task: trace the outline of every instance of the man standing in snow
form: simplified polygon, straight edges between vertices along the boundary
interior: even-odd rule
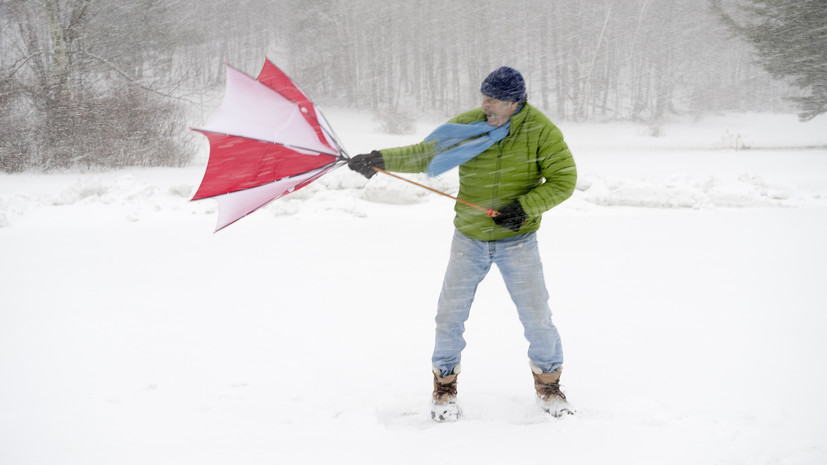
[[[436,316],[435,346],[432,358],[434,381],[432,416],[437,421],[456,420],[459,414],[456,399],[461,353],[466,345],[463,334],[477,287],[495,262],[500,271],[523,324],[529,345],[528,355],[540,406],[555,417],[572,412],[559,386],[563,355],[560,337],[552,319],[536,236],[542,214],[572,196],[576,181],[576,167],[560,130],[527,101],[525,82],[521,74],[513,68],[501,67],[488,75],[481,85],[482,107],[457,116],[436,130],[419,144],[377,151],[353,157],[348,163],[350,168],[369,178],[377,172],[373,167],[399,172],[427,172],[433,176],[459,165],[460,188],[458,198],[500,212],[492,216],[459,202],[455,206],[455,231]]]

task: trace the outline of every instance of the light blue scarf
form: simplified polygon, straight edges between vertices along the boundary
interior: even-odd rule
[[[493,126],[484,121],[479,121],[468,124],[449,123],[440,126],[425,138],[425,142],[436,142],[436,149],[437,155],[433,158],[426,171],[429,176],[436,176],[464,163],[473,158],[504,138],[509,134],[510,126],[510,119],[505,125],[498,127]],[[521,106],[515,114],[522,110]]]

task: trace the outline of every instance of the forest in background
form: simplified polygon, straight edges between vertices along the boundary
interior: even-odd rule
[[[555,120],[635,120],[656,127],[672,115],[692,115],[728,111],[796,111],[789,98],[802,98],[807,88],[761,66],[755,46],[735,34],[720,11],[736,21],[756,12],[740,6],[759,7],[768,0],[607,0],[576,2],[557,0],[519,0],[511,2],[414,0],[396,3],[379,0],[240,0],[235,2],[167,0],[100,1],[96,0],[0,0],[0,172],[73,167],[147,165],[181,166],[189,162],[194,151],[186,128],[194,123],[191,116],[214,102],[203,98],[221,92],[225,62],[255,76],[267,55],[319,104],[373,110],[389,131],[404,131],[416,114],[436,112],[448,116],[479,105],[479,83],[490,71],[502,65],[514,66],[526,76],[530,100]],[[806,4],[813,4],[823,29],[823,1],[810,0],[786,3],[807,14]],[[785,27],[784,34],[796,39],[808,23],[803,20],[801,32]]]

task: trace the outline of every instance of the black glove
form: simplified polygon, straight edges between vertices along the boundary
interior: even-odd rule
[[[373,168],[373,166],[384,170],[385,164],[381,152],[375,150],[368,154],[360,154],[355,156],[348,161],[348,167],[369,179],[377,173]]]
[[[521,227],[525,222],[528,217],[518,201],[515,201],[500,210],[498,215],[493,218],[493,221],[498,225],[509,229],[513,231],[518,232]]]

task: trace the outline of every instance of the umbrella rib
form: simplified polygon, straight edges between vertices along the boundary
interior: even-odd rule
[[[277,182],[310,173],[312,171],[317,171],[318,173],[314,176],[312,176],[305,180],[308,184],[316,180],[324,174],[342,166],[343,160],[339,160],[335,161],[314,170],[292,176],[288,176],[275,181],[273,182]],[[277,197],[269,199],[235,219],[221,227],[217,227],[214,233],[216,233],[221,230],[247,216],[257,210],[294,191],[292,188]],[[253,189],[251,188],[214,195],[210,198],[226,196],[234,193],[250,189]]]
[[[236,137],[257,141],[264,143],[270,143],[284,146],[285,147],[292,148],[339,157],[341,152],[337,153],[333,152],[323,151],[317,149],[304,147],[284,142],[267,140],[235,134],[197,128],[194,129],[200,132]]]
[[[348,158],[346,152],[341,148],[342,144],[338,137],[329,125],[326,118],[320,108],[315,105],[316,104],[309,99],[308,100],[311,104],[316,112],[321,115],[323,120],[328,123],[326,127],[320,123],[319,118],[315,117],[312,117],[322,131],[334,141],[339,148],[339,154],[344,156]],[[301,112],[301,108],[299,104],[295,105],[299,106]]]
[[[312,171],[321,171],[328,172],[337,169],[346,163],[345,159],[340,158],[332,162],[324,165],[320,167],[311,169],[305,172],[283,177],[269,182],[277,182],[293,178],[304,175]],[[208,199],[227,195],[255,188],[261,186],[252,186],[220,193],[206,197],[201,197],[197,199],[193,199],[192,201],[196,201]]]

